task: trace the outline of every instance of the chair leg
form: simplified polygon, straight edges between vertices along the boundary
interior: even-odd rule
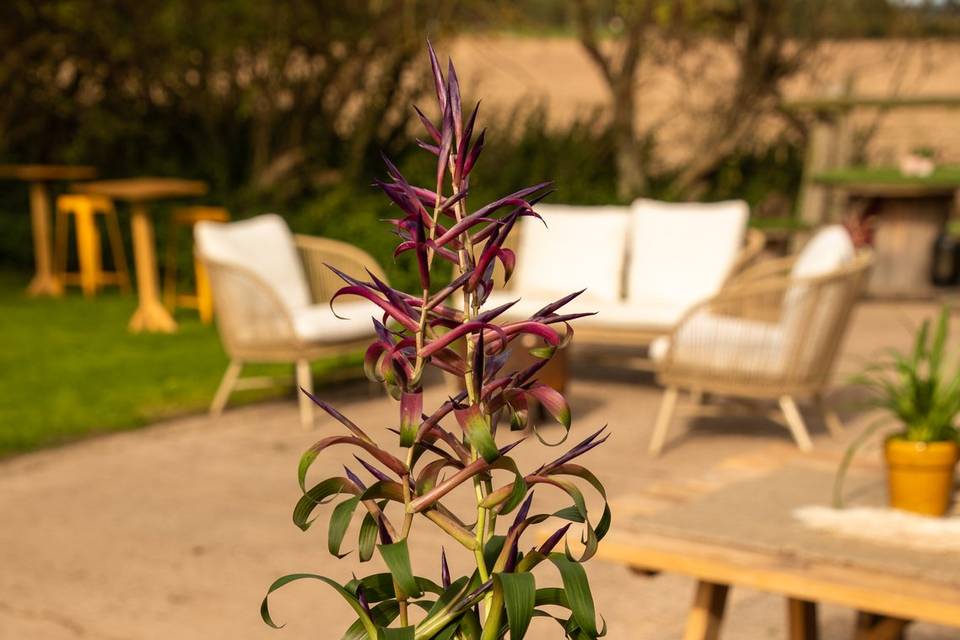
[[[678,395],[678,389],[674,386],[669,386],[665,391],[659,409],[649,447],[649,453],[655,457],[661,453],[675,408]]]
[[[817,393],[814,398],[814,401],[823,418],[828,430],[832,437],[839,438],[843,436],[845,432],[845,427],[839,417],[830,407],[821,393]]]
[[[792,396],[780,396],[779,405],[787,424],[798,446],[802,451],[807,452],[813,450],[813,445],[806,426],[794,400]]]
[[[171,222],[168,227],[168,233],[166,241],[166,248],[164,266],[163,304],[169,311],[174,312],[176,305],[176,264],[177,260],[176,249],[176,234],[177,228],[175,224]]]
[[[55,240],[54,261],[54,273],[62,288],[65,284],[67,263],[69,225],[68,214],[58,206],[56,211],[56,215],[54,235]]]
[[[231,360],[216,392],[210,407],[210,415],[215,416],[219,416],[222,412],[236,384],[242,370],[243,364],[240,360]]]
[[[126,255],[121,232],[118,221],[116,212],[110,209],[105,216],[106,227],[110,244],[113,261],[113,268],[116,274],[118,285],[122,292],[129,293],[131,289],[128,265],[126,259]]]
[[[211,324],[214,311],[212,294],[208,275],[205,268],[200,260],[195,258],[194,263],[196,286],[197,305],[200,318],[203,324]]]
[[[313,392],[313,383],[312,374],[309,361],[302,359],[296,362],[296,381],[299,388],[296,391],[298,397],[299,403],[301,426],[305,429],[311,429],[314,424],[313,402],[300,390],[302,389],[312,394]]]
[[[95,295],[98,287],[98,277],[99,273],[97,252],[99,247],[92,209],[88,206],[79,207],[74,215],[77,243],[81,286],[84,296],[89,297]]]

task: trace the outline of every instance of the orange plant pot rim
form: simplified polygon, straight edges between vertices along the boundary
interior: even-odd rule
[[[898,436],[894,436],[886,440],[885,451],[887,461],[894,465],[925,466],[952,466],[957,462],[960,449],[955,441],[925,442],[908,441]]]

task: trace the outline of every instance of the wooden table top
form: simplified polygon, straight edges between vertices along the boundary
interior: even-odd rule
[[[96,177],[96,169],[91,166],[80,165],[32,164],[9,164],[0,166],[0,178],[14,179],[33,182],[60,181],[87,180]]]
[[[880,571],[851,567],[824,560],[808,560],[785,554],[728,547],[653,533],[619,531],[615,530],[600,543],[597,557],[645,570],[678,573],[711,583],[745,587],[814,602],[825,602],[906,619],[919,619],[960,628],[960,587],[888,574]]]
[[[641,569],[679,573],[712,583],[747,587],[813,602],[825,602],[906,619],[919,619],[960,627],[960,580],[955,572],[960,560],[947,553],[919,550],[857,538],[847,538],[806,528],[791,515],[796,507],[829,502],[833,472],[789,467],[748,481],[736,483],[650,515],[616,518],[610,536],[601,542],[597,556]],[[883,497],[883,478],[878,472],[848,476],[847,493],[868,505]]]
[[[139,177],[137,178],[117,179],[88,182],[76,185],[74,189],[79,192],[105,196],[114,199],[132,202],[143,202],[161,199],[194,196],[201,196],[207,193],[208,187],[206,183],[201,181],[172,178],[152,177]]]

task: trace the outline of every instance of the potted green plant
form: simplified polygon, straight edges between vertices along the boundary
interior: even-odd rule
[[[324,582],[352,608],[356,618],[342,638],[377,640],[486,640],[523,638],[534,615],[557,621],[565,638],[592,639],[602,636],[583,563],[593,555],[612,522],[604,487],[592,472],[574,461],[607,439],[602,427],[562,454],[526,472],[509,453],[526,439],[527,403],[535,400],[570,434],[570,409],[562,394],[537,381],[537,373],[573,336],[569,323],[583,315],[560,312],[579,292],[563,297],[522,321],[497,321],[513,303],[486,310],[483,305],[493,288],[493,263],[499,261],[509,279],[516,257],[503,243],[520,216],[538,216],[531,206],[549,192],[549,182],[526,188],[471,211],[467,204],[470,177],[485,143],[483,130],[474,138],[477,110],[463,118],[459,82],[451,63],[445,75],[428,45],[440,117],[437,123],[415,108],[429,138],[418,144],[437,158],[435,181],[429,188],[413,186],[386,157],[388,179],[376,183],[398,208],[398,217],[390,221],[399,240],[397,253],[413,252],[422,286],[414,295],[393,289],[371,274],[364,280],[333,269],[345,282],[330,305],[343,295],[362,296],[382,309],[382,319],[373,319],[377,337],[366,352],[365,369],[370,378],[383,384],[397,406],[398,418],[384,438],[377,438],[319,398],[310,397],[346,430],[318,441],[301,457],[298,474],[302,495],[293,510],[294,524],[307,531],[324,503],[339,502],[329,513],[328,552],[335,558],[343,558],[342,544],[352,523],[358,521],[356,551],[362,563],[378,557],[387,569],[341,583],[320,574],[302,573],[285,576],[271,584],[267,595],[295,580],[310,579]],[[449,542],[445,549],[438,547],[430,577],[412,563],[407,543],[416,525],[437,528]],[[432,410],[424,407],[423,378],[428,366],[462,378],[464,389]],[[313,462],[332,447],[353,449],[359,467],[344,467],[344,474],[308,483]],[[509,352],[528,334],[544,343],[531,351],[538,360],[520,371],[505,370]],[[558,492],[570,500],[565,509],[537,512],[533,488]],[[451,577],[445,552],[458,547],[471,559],[472,572]],[[528,542],[530,526],[554,520],[562,521],[540,544]],[[558,572],[562,588],[539,587],[533,570],[550,567]],[[471,498],[470,513],[458,513],[447,497],[458,488]],[[571,525],[581,528],[582,551],[575,555],[563,542]],[[453,264],[452,280],[437,283],[437,260]],[[595,491],[603,511],[598,519],[589,509],[584,490]],[[274,627],[265,596],[260,613],[266,623]]]
[[[899,428],[885,439],[884,452],[887,469],[889,504],[895,508],[927,515],[941,516],[948,510],[954,486],[954,468],[958,459],[958,432],[955,422],[960,409],[960,365],[947,363],[945,353],[949,330],[949,308],[943,307],[931,337],[929,320],[924,321],[917,334],[912,352],[907,354],[892,350],[887,358],[870,366],[853,380],[870,394],[868,406],[884,410],[884,415],[868,427],[848,448],[838,471],[834,492],[834,506],[842,506],[842,480],[856,450],[881,429],[894,422]]]
[[[936,168],[936,152],[932,147],[924,146],[920,146],[911,150],[911,152],[902,157],[900,161],[900,171],[904,176],[919,177],[927,177],[933,174]]]

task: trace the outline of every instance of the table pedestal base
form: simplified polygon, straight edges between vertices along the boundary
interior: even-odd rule
[[[32,296],[48,295],[59,296],[63,294],[63,285],[53,274],[50,232],[50,202],[46,187],[42,182],[35,182],[30,184],[30,204],[31,224],[33,236],[35,263],[35,274],[27,288],[27,293]]]
[[[145,206],[142,202],[133,202],[131,208],[131,223],[138,291],[139,305],[128,325],[129,329],[134,332],[147,331],[173,333],[178,326],[172,316],[160,301],[157,279],[157,267],[153,225]]]
[[[133,332],[143,332],[141,331],[172,333],[177,330],[177,323],[163,305],[153,301],[142,300],[128,323],[128,329]]]

